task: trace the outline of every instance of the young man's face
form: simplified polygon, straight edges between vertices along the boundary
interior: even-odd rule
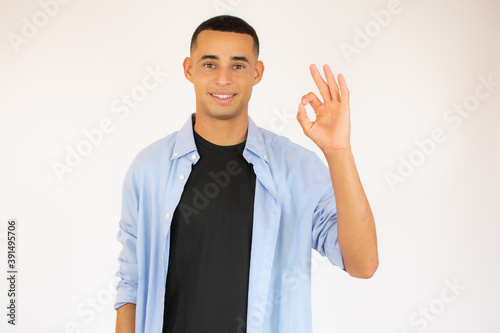
[[[196,99],[196,112],[211,118],[222,119],[231,119],[239,116],[242,117],[248,115],[248,103],[251,96],[253,86],[261,80],[264,68],[263,63],[257,60],[257,56],[253,48],[254,44],[253,39],[250,35],[228,32],[205,30],[198,35],[196,45],[190,58],[186,58],[183,64],[186,78],[194,84]]]

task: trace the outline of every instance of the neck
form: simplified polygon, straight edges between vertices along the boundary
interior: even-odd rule
[[[196,112],[196,119],[194,129],[201,137],[214,144],[224,146],[236,145],[246,140],[248,125],[248,117],[247,113],[241,112],[243,113],[231,119],[219,119],[208,116],[200,112]]]

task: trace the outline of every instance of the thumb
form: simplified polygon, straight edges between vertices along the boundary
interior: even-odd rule
[[[312,123],[307,114],[305,107],[302,103],[299,103],[298,112],[296,117],[304,132],[307,136],[312,124]]]

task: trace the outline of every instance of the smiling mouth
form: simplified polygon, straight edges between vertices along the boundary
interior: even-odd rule
[[[236,94],[227,95],[225,94],[216,94],[210,93],[210,94],[212,98],[217,104],[222,105],[228,104],[232,102],[233,101]]]
[[[209,94],[220,99],[225,99],[235,96],[236,94],[229,95],[215,94]]]

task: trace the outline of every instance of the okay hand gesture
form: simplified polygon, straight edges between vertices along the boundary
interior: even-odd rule
[[[325,82],[315,64],[310,67],[311,74],[318,88],[323,99],[323,103],[312,91],[303,96],[298,108],[297,119],[301,126],[304,132],[325,154],[337,150],[350,149],[350,121],[349,92],[344,78],[342,74],[338,74],[338,86],[334,75],[328,64],[323,67],[327,82]],[[311,121],[307,115],[305,107],[308,103],[311,105],[316,115],[315,122]]]

